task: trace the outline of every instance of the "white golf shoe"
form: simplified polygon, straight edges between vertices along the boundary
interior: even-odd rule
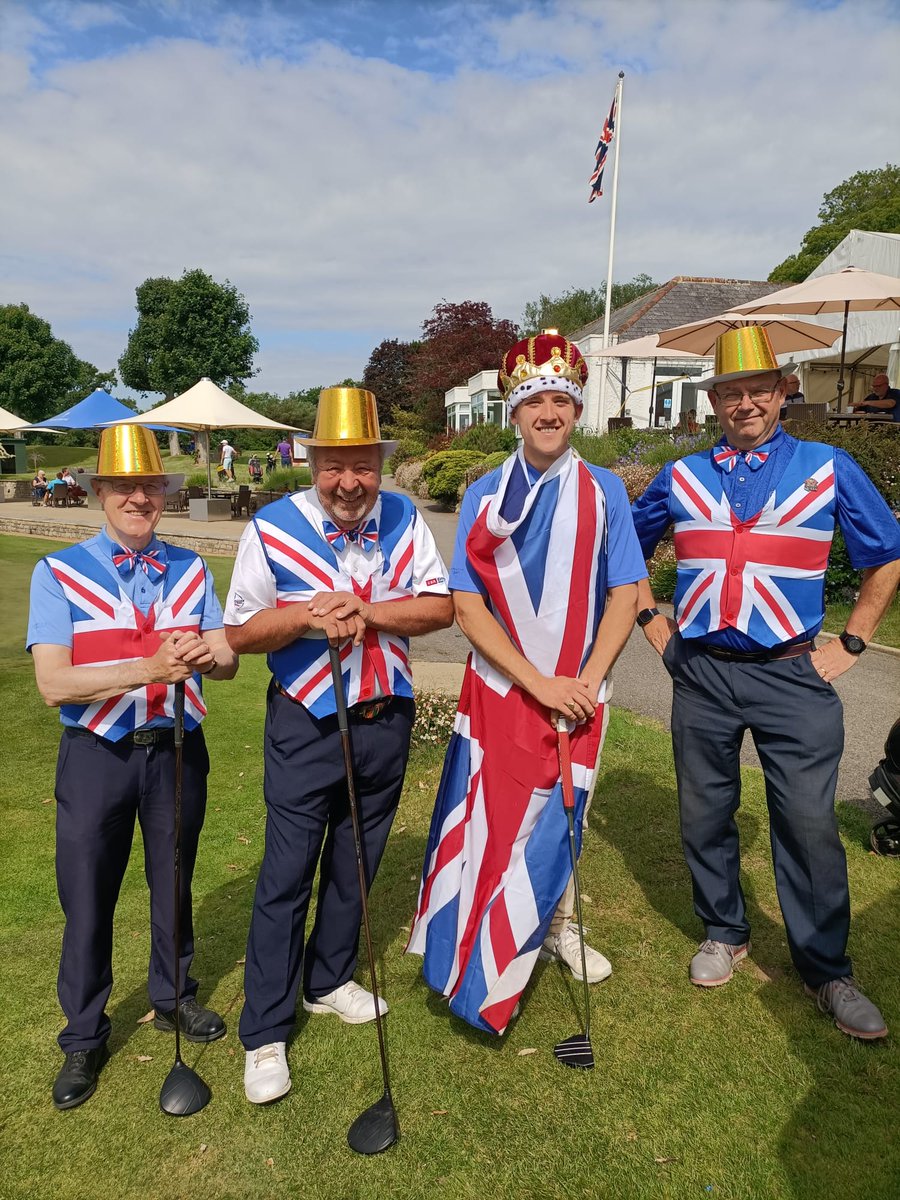
[[[342,1021],[351,1024],[360,1024],[374,1020],[376,1016],[374,995],[352,980],[328,994],[313,1000],[303,999],[303,1008],[311,1014],[328,1013],[339,1016]],[[388,1011],[387,1003],[379,996],[379,1012],[383,1017]]]
[[[286,1057],[286,1042],[275,1042],[247,1051],[245,1057],[244,1087],[248,1101],[255,1104],[264,1104],[275,1100],[286,1094],[291,1089],[291,1079]]]
[[[549,935],[545,940],[539,954],[540,959],[561,962],[569,968],[574,978],[580,981],[583,979],[579,936],[577,926],[568,923],[560,935]],[[587,972],[587,981],[592,984],[609,978],[612,972],[612,965],[603,955],[585,944],[585,960]]]

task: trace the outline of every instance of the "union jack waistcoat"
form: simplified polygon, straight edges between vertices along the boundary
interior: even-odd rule
[[[706,453],[689,456],[673,465],[670,501],[677,561],[676,618],[683,637],[700,639],[717,630],[733,627],[764,647],[774,647],[820,625],[824,615],[824,577],[835,526],[836,500],[834,458],[831,446],[800,441],[788,465],[760,512],[746,520],[735,515],[725,492],[723,476]]]
[[[278,607],[307,600],[320,591],[346,591],[360,596],[368,603],[410,598],[413,594],[413,530],[417,510],[408,498],[392,493],[382,493],[379,539],[384,565],[361,587],[339,563],[335,552],[288,496],[267,506],[253,519],[276,584]],[[413,696],[407,638],[369,629],[360,645],[347,644],[340,648],[346,703],[350,705],[381,695]],[[314,631],[267,655],[270,669],[280,687],[316,717],[332,716],[336,709],[326,637]]]
[[[148,614],[144,615],[123,590],[116,569],[110,564],[108,568],[79,544],[50,555],[45,560],[68,601],[73,625],[72,665],[113,665],[152,656],[160,646],[162,633],[200,629],[206,592],[205,568],[201,557],[189,550],[167,545],[168,564],[160,594]],[[114,743],[160,716],[174,720],[174,685],[149,684],[87,705],[63,705],[59,711],[66,724],[77,724]],[[195,729],[206,714],[199,673],[195,673],[185,684],[185,730]]]

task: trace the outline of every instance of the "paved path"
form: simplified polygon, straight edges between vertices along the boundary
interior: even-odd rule
[[[885,736],[900,711],[900,652],[873,648],[866,652],[852,671],[837,681],[837,689],[844,703],[846,737],[838,785],[838,797],[875,811],[867,786],[867,777],[882,755]],[[614,701],[617,705],[656,720],[668,728],[671,700],[669,677],[642,635],[632,635],[614,671]],[[413,640],[411,649],[418,686],[457,694],[468,649],[467,641],[456,626]],[[233,553],[246,522],[245,518],[207,524],[191,521],[186,514],[165,514],[160,521],[160,534],[190,542],[202,553]],[[95,509],[36,509],[28,502],[0,503],[0,532],[23,523],[39,523],[43,537],[55,526],[93,531],[102,525],[102,513]],[[458,517],[431,502],[412,498],[425,517],[448,567],[452,556]],[[760,765],[748,738],[741,757],[746,764]],[[385,480],[386,490],[397,490],[390,477]]]

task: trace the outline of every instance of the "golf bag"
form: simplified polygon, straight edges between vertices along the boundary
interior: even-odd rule
[[[869,778],[869,784],[873,797],[886,809],[886,816],[873,825],[870,835],[870,843],[875,853],[888,856],[900,856],[900,719],[897,719],[889,732],[884,746],[884,756]]]
[[[266,455],[266,476],[275,470],[276,464],[276,458],[273,452],[268,452]]]
[[[262,478],[262,469],[259,458],[255,455],[251,455],[248,461],[248,471],[251,482],[259,482]]]

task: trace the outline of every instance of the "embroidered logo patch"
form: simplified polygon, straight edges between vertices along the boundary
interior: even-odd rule
[[[818,481],[812,478],[809,478],[804,482],[803,487],[806,492],[814,492],[818,490],[819,485]]]

